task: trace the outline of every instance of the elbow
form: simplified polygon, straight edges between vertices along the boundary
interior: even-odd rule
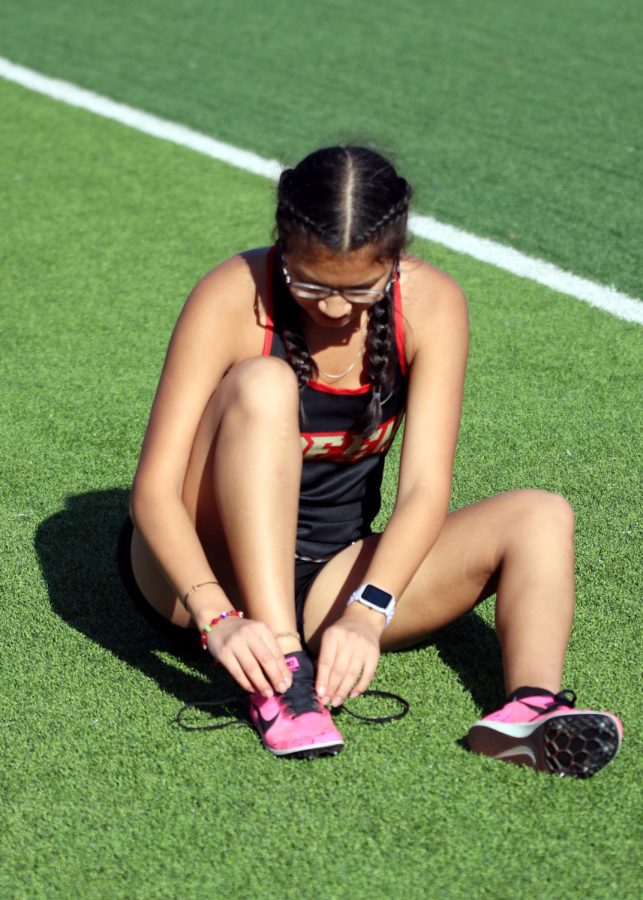
[[[446,518],[450,501],[451,489],[451,481],[446,479],[438,483],[434,481],[418,483],[398,495],[398,503],[409,503],[424,510],[426,514]]]
[[[165,482],[138,470],[135,476],[130,494],[129,505],[129,514],[134,524],[138,529],[160,507],[164,506],[168,502],[182,499],[180,493],[171,481]]]
[[[433,543],[437,534],[442,530],[448,514],[450,498],[450,490],[445,486],[438,488],[434,485],[422,485],[411,491],[403,497],[399,498],[395,508],[407,508],[411,512],[416,523],[417,533],[425,535],[429,543]]]
[[[144,511],[147,505],[146,501],[145,492],[138,478],[135,478],[131,489],[129,501],[129,514],[135,526],[139,529],[140,516],[144,515]]]

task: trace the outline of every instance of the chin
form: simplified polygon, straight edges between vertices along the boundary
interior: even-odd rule
[[[350,317],[339,319],[325,319],[321,320],[319,324],[321,324],[325,327],[336,329],[340,329],[345,327],[349,325],[351,321]]]
[[[360,322],[359,316],[348,314],[340,318],[328,317],[318,311],[317,313],[311,316],[311,317],[315,323],[326,328],[337,329],[345,328],[351,324],[357,326]]]

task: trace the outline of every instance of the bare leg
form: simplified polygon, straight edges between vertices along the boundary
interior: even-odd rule
[[[411,645],[466,612],[497,587],[496,625],[502,651],[508,693],[525,684],[558,691],[573,614],[574,581],[573,512],[564,498],[532,489],[496,496],[450,514],[436,544],[399,601],[395,617],[383,636],[382,649],[393,649]],[[379,538],[374,537],[345,549],[325,567],[311,588],[306,607],[305,636],[316,650],[323,629],[342,613],[348,594],[360,584]]]
[[[298,423],[299,399],[295,375],[287,365],[274,358],[255,358],[236,365],[223,380],[205,412],[196,439],[185,480],[183,498],[214,569],[232,602],[244,609],[250,617],[264,621],[274,632],[296,632],[294,604],[294,554],[298,497],[302,459]],[[132,547],[132,561],[136,580],[152,606],[176,624],[188,627],[190,616],[164,580],[140,535],[135,531]],[[279,640],[284,653],[301,648],[297,639],[289,638]]]
[[[516,522],[520,537],[506,540],[496,606],[496,629],[502,649],[506,684],[508,693],[524,685],[536,686],[556,692],[560,690],[565,655],[573,620],[574,604],[574,551],[573,542],[574,518],[572,510],[563,498],[552,495],[537,495],[538,499],[531,503]]]
[[[298,387],[293,372],[278,360],[263,359],[244,362],[236,368],[234,384],[228,386],[226,401],[215,440],[213,459],[213,477],[214,499],[223,527],[239,589],[249,616],[263,620],[275,633],[296,632],[294,601],[294,557],[298,500],[302,462],[298,417],[299,407]],[[279,641],[284,652],[301,648],[297,638],[287,637]]]

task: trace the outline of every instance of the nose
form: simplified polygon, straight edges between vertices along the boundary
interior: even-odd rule
[[[318,308],[322,313],[330,318],[340,319],[350,313],[352,308],[350,303],[339,294],[333,294],[318,302]]]

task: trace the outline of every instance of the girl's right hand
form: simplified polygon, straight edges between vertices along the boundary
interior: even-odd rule
[[[272,632],[265,623],[250,619],[231,617],[217,623],[207,635],[207,647],[212,656],[225,667],[230,674],[244,690],[253,693],[260,693],[265,697],[273,696],[275,692],[282,693],[292,685],[292,675],[286,664],[284,656]]]

